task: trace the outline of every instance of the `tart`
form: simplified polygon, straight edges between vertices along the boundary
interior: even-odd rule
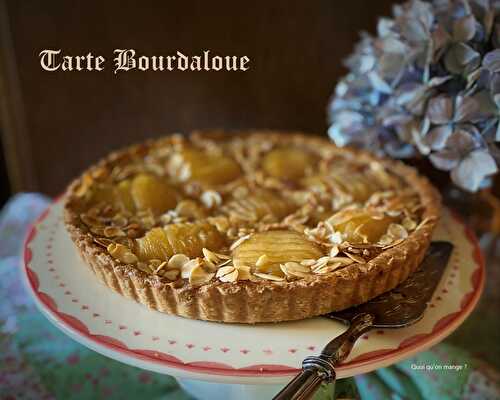
[[[363,151],[337,147],[323,138],[295,133],[260,131],[226,134],[219,132],[195,132],[188,136],[174,135],[117,151],[87,170],[69,186],[65,198],[65,224],[84,261],[105,285],[125,296],[159,311],[195,319],[244,323],[271,322],[302,319],[361,304],[393,288],[406,279],[419,265],[428,247],[440,213],[440,197],[430,183],[412,168],[397,161],[381,159]]]

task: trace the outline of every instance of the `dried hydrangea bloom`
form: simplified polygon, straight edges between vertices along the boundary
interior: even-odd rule
[[[329,105],[329,136],[340,146],[351,144],[367,148],[375,152],[398,158],[410,157],[419,153],[428,157],[436,168],[449,171],[452,181],[465,190],[474,191],[490,183],[489,177],[498,171],[500,131],[499,119],[500,115],[500,3],[496,0],[476,0],[449,2],[412,0],[394,7],[394,19],[383,18],[379,20],[376,38],[365,34],[352,55],[345,61],[351,72],[339,82]]]

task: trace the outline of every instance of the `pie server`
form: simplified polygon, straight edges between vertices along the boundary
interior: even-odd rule
[[[401,328],[412,324],[420,320],[445,269],[453,248],[452,243],[433,241],[419,269],[401,284],[391,291],[381,295],[366,303],[345,310],[324,315],[325,317],[337,320],[349,325],[348,329],[327,344],[319,356],[310,356],[303,360],[301,372],[282,390],[275,396],[273,400],[302,400],[310,398],[322,382],[330,383],[336,381],[335,366],[346,359],[357,339],[367,331],[374,328]]]

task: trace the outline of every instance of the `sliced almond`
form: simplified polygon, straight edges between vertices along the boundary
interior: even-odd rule
[[[217,271],[216,276],[221,282],[233,282],[237,281],[239,272],[240,271],[233,266],[227,266],[221,268]]]
[[[371,214],[371,218],[375,220],[383,220],[385,217],[384,213],[380,212],[374,212]]]
[[[399,244],[405,240],[406,239],[400,238],[402,239],[397,239],[395,240],[391,243],[390,244],[383,247],[381,248],[384,250],[388,249],[389,248],[393,247]]]
[[[387,234],[385,234],[381,236],[378,242],[379,245],[384,246],[390,245],[394,240],[395,239],[391,236]]]
[[[154,272],[157,274],[160,271],[167,266],[167,261],[164,261],[160,263],[156,268]]]
[[[415,230],[419,230],[420,229],[424,226],[429,222],[433,220],[435,218],[428,217],[421,221],[415,229]]]
[[[121,244],[115,243],[110,243],[107,248],[108,253],[113,257],[124,263],[130,264],[137,263],[138,259],[136,255],[131,252],[129,248]]]
[[[209,209],[220,206],[222,203],[222,199],[221,195],[217,192],[212,190],[207,191],[203,192],[200,198],[201,202]]]
[[[121,229],[117,227],[105,227],[103,231],[104,236],[108,238],[113,237],[127,236],[126,235],[126,233]]]
[[[181,266],[181,277],[185,279],[190,278],[192,271],[196,268],[200,267],[202,261],[198,258],[197,258],[190,260]]]
[[[332,258],[332,257],[336,257],[339,253],[339,249],[338,246],[333,246],[330,250],[329,256]]]
[[[101,226],[91,226],[90,229],[90,231],[94,234],[98,236],[104,236],[104,228]]]
[[[231,258],[231,256],[224,254],[214,252],[212,253],[216,255],[214,256],[216,256],[221,260],[230,260]]]
[[[184,265],[190,261],[189,257],[183,254],[175,254],[168,260],[168,264],[167,264],[169,269],[181,269]]]
[[[325,257],[321,257],[321,258],[317,260],[315,264],[311,266],[311,270],[316,271],[314,270],[320,269],[324,267],[328,264],[329,260],[329,258]]]
[[[210,273],[206,271],[201,267],[199,263],[198,263],[190,270],[189,279],[189,283],[194,286],[199,286],[208,283],[215,275],[214,273]]]
[[[286,276],[291,277],[295,277],[302,278],[307,277],[310,273],[311,271],[309,267],[304,266],[299,263],[295,262],[288,262],[280,265],[280,268]]]
[[[363,258],[354,254],[349,253],[345,252],[346,256],[350,258],[354,261],[361,264],[365,264],[366,262]]]
[[[170,270],[166,270],[161,273],[161,277],[162,276],[170,280],[176,280],[178,277],[180,273],[180,271],[176,269],[172,269]]]
[[[206,248],[203,248],[202,251],[205,258],[205,259],[213,264],[218,264],[220,260],[218,256],[213,252]]]
[[[233,260],[229,258],[230,259],[227,259],[222,261],[218,264],[215,266],[218,268],[225,266],[232,263]]]
[[[227,274],[232,273],[236,268],[233,266],[226,266],[218,269],[216,275],[217,278],[220,278]]]
[[[297,272],[309,273],[310,272],[310,268],[307,267],[300,264],[301,263],[293,262],[288,262],[284,264],[284,265],[287,270]]]
[[[137,262],[136,267],[140,270],[147,273],[151,273],[152,272],[147,263],[138,261],[140,262]]]
[[[405,228],[402,225],[393,223],[389,225],[387,232],[389,235],[396,239],[404,239],[408,237],[408,233]]]
[[[399,210],[389,210],[384,213],[390,217],[397,217],[401,215],[401,211]]]
[[[228,219],[225,217],[210,217],[212,218],[208,218],[208,222],[216,227],[216,229],[220,232],[226,232],[229,228],[229,224],[230,226]]]
[[[254,272],[253,275],[266,280],[277,281],[284,281],[285,279],[284,277],[280,277],[275,275],[257,272]]]
[[[339,263],[334,263],[336,264],[327,265],[321,268],[314,270],[314,273],[317,274],[326,274],[332,272],[340,267],[342,265]]]
[[[249,239],[251,235],[249,234],[241,237],[232,244],[230,248],[231,251],[238,247],[240,245],[245,241]]]
[[[352,258],[348,257],[336,256],[338,257],[333,257],[329,259],[330,263],[339,263],[344,266],[352,264],[354,261]]]
[[[80,217],[81,221],[88,227],[99,226],[103,224],[98,220],[98,219],[87,214],[81,214]]]
[[[329,263],[329,267],[333,268],[332,269],[332,271],[337,269],[343,266],[343,264],[339,262],[330,264]]]
[[[327,264],[330,260],[330,257],[328,256],[322,256],[324,257],[320,257],[317,261],[317,263],[321,263],[326,262]]]
[[[405,217],[401,223],[404,228],[408,231],[412,231],[413,230],[417,227],[417,223],[415,221],[408,217]]]
[[[124,216],[118,215],[114,217],[112,221],[113,225],[119,228],[124,228],[126,225],[127,227],[128,220]]]
[[[113,243],[110,239],[102,238],[94,238],[94,242],[105,248],[106,248],[112,243]]]

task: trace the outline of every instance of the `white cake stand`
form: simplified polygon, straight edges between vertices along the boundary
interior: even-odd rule
[[[189,393],[204,399],[262,399],[271,397],[298,372],[302,361],[306,356],[318,353],[325,344],[345,329],[342,324],[321,318],[286,323],[250,325],[213,323],[186,319],[159,313],[118,295],[100,283],[79,257],[62,222],[62,202],[58,201],[47,210],[34,225],[26,239],[22,269],[27,285],[39,308],[51,322],[72,338],[95,351],[121,362],[148,370],[175,376]],[[337,378],[349,377],[390,365],[428,348],[442,340],[460,325],[474,308],[482,291],[484,279],[484,264],[478,244],[472,233],[452,214],[446,211],[434,239],[444,239],[455,243],[455,249],[442,279],[422,320],[404,329],[372,331],[358,341],[346,362],[337,368]]]

